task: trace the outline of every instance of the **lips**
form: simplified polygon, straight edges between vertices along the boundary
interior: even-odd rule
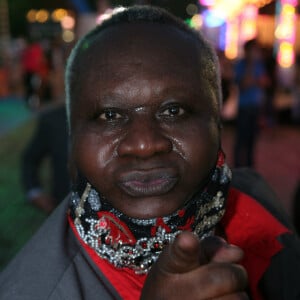
[[[146,197],[157,196],[162,195],[170,191],[175,186],[178,181],[178,177],[174,171],[170,169],[156,170],[143,170],[133,171],[127,172],[122,174],[118,183],[119,187],[126,193],[133,197]]]

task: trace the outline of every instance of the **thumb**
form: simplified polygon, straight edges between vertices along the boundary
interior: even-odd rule
[[[190,271],[199,267],[199,260],[200,242],[198,237],[194,234],[190,232],[181,232],[176,238],[174,242],[166,247],[165,251],[163,251],[158,260],[157,263],[161,271],[169,273],[184,273]]]

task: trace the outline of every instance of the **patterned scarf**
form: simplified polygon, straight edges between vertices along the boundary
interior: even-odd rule
[[[157,259],[164,246],[172,242],[179,233],[184,230],[193,231],[201,239],[210,235],[214,234],[215,227],[225,213],[225,201],[231,179],[231,172],[224,160],[224,154],[220,151],[217,164],[210,176],[205,188],[195,194],[184,206],[168,216],[148,219],[136,219],[127,216],[113,207],[88,183],[80,196],[78,191],[72,191],[70,209],[70,216],[82,241],[92,248],[100,257],[108,261],[116,267],[121,268],[125,267],[132,269],[138,274],[142,274],[147,273],[152,265]]]

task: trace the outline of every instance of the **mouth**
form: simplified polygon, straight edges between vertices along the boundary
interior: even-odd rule
[[[146,197],[157,196],[165,194],[172,190],[178,181],[178,176],[171,170],[141,170],[137,171],[132,171],[121,175],[121,179],[118,183],[118,186],[126,193],[133,197]]]

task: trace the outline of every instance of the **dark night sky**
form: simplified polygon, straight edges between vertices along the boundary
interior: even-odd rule
[[[8,0],[9,9],[10,27],[11,35],[14,37],[27,34],[27,30],[26,13],[31,9],[38,9],[45,8],[50,10],[61,7],[76,10],[71,0],[28,0],[24,1],[16,0]],[[189,3],[197,3],[197,0],[150,0],[151,4],[164,7],[179,17],[184,19],[188,17],[187,16],[185,9]],[[129,0],[121,1],[115,0],[111,0],[110,2],[112,6],[120,5],[127,6],[131,5],[138,1]],[[85,0],[85,1],[92,12],[96,10],[96,4],[97,0]]]

